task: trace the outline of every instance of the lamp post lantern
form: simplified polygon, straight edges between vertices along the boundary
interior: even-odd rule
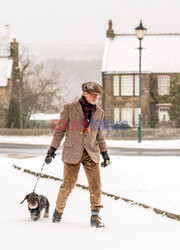
[[[137,38],[139,39],[139,49],[138,47],[139,51],[139,107],[138,124],[138,141],[140,144],[141,140],[141,51],[142,49],[141,44],[142,40],[144,37],[146,33],[146,29],[147,30],[142,24],[142,20],[140,20],[140,24],[139,26],[135,28]]]

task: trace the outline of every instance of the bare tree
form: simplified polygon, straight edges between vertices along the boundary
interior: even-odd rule
[[[55,112],[59,112],[59,109],[63,102],[63,97],[64,89],[61,82],[60,74],[57,70],[51,69],[43,64],[45,63],[35,64],[33,58],[31,57],[27,48],[22,48],[21,53],[19,57],[19,80],[16,85],[13,91],[14,99],[18,104],[19,108],[17,109],[19,113],[18,117],[19,121],[17,127],[27,127],[32,113],[42,112],[47,113]]]

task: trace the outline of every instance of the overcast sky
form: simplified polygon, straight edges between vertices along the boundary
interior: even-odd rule
[[[104,44],[105,37],[105,33],[107,29],[108,20],[112,18],[114,33],[134,33],[134,28],[139,25],[139,20],[142,19],[144,25],[148,30],[149,33],[175,32],[180,33],[180,0],[94,0],[12,0],[0,0],[1,5],[0,12],[0,25],[9,24],[10,26],[10,38],[16,37],[19,42],[24,43],[39,43],[88,44]]]

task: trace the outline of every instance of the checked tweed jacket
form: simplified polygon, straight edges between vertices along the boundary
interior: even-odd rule
[[[95,163],[99,163],[100,159],[100,152],[107,151],[107,148],[103,131],[103,118],[104,112],[100,106],[96,104],[96,108],[95,112],[92,112],[92,121],[90,126],[88,130],[83,134],[81,132],[83,126],[84,116],[83,110],[81,105],[78,100],[64,105],[57,125],[55,129],[52,141],[51,146],[57,149],[59,146],[64,136],[65,136],[65,140],[63,145],[62,158],[62,162],[73,164],[77,164],[80,160],[83,154],[84,148],[86,149],[88,153],[91,158]]]

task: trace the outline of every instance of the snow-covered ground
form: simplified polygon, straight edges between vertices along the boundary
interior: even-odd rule
[[[53,224],[50,219],[41,219],[36,222],[30,220],[27,208],[25,203],[19,204],[26,194],[31,192],[37,178],[12,168],[12,164],[15,163],[25,167],[29,167],[33,169],[40,170],[43,158],[36,158],[23,160],[0,158],[0,186],[1,194],[0,217],[0,250],[37,250],[41,249],[45,250],[54,249],[79,250],[83,249],[90,250],[120,250],[137,250],[179,250],[180,246],[179,236],[180,222],[162,217],[151,211],[117,200],[102,196],[102,203],[104,207],[101,212],[101,216],[107,227],[102,229],[90,228],[89,223],[90,211],[89,196],[88,191],[77,188],[75,188],[69,198],[64,214],[62,222],[58,224]],[[168,158],[163,157],[161,165],[159,166],[160,161],[155,162],[149,158],[146,163],[138,157],[120,157],[112,160],[113,164],[105,169],[101,169],[103,189],[109,191],[124,195],[138,193],[138,191],[145,196],[149,197],[151,191],[157,198],[156,193],[160,187],[160,192],[164,194],[163,199],[167,198],[166,193],[174,184],[177,188],[177,181],[179,177],[178,164],[178,158]],[[56,181],[44,179],[40,179],[36,191],[47,196],[51,204],[50,211],[50,217],[51,217],[55,206],[55,202],[60,183]],[[45,167],[44,171],[61,176],[62,172],[62,164],[58,156],[51,165]],[[81,170],[79,182],[84,182],[85,176]],[[178,200],[179,191],[174,187],[174,195]]]
[[[0,250],[26,250],[72,249],[103,250],[118,249],[128,250],[133,249],[144,250],[180,250],[179,235],[180,221],[173,220],[156,214],[152,210],[132,205],[123,201],[110,198],[103,195],[102,200],[103,208],[100,215],[107,228],[99,229],[89,227],[90,208],[88,191],[76,187],[70,196],[64,213],[62,222],[59,224],[52,224],[51,219],[59,187],[61,183],[56,181],[44,179],[40,179],[36,188],[37,193],[46,195],[51,203],[49,219],[42,219],[36,222],[30,220],[26,204],[19,204],[27,193],[31,192],[36,181],[36,177],[16,170],[11,166],[14,164],[23,168],[30,169],[34,171],[39,172],[44,161],[44,157],[39,157],[27,159],[17,159],[0,157],[0,186],[1,194],[0,217]],[[179,180],[180,172],[180,157],[175,157],[111,156],[111,160],[112,164],[106,168],[101,168],[102,188],[103,191],[140,202],[172,213],[180,214],[180,184]],[[151,148],[180,148],[180,140],[150,141],[142,141],[140,144],[136,141],[113,141],[107,140],[108,147]],[[0,136],[0,143],[14,143],[44,145],[50,145],[53,136]],[[63,179],[63,164],[61,160],[61,155],[58,154],[51,164],[44,166],[43,172]],[[87,182],[83,167],[81,167],[78,180],[79,183],[87,186]]]
[[[111,160],[112,164],[106,168],[100,168],[102,180],[102,190],[109,193],[114,194],[118,196],[127,198],[161,209],[168,211],[172,213],[180,214],[180,183],[179,179],[180,173],[180,157],[142,157],[136,156],[132,157],[124,156],[111,156]],[[18,166],[35,171],[39,173],[45,157],[36,157],[38,158],[24,159],[14,159],[13,163]],[[61,160],[61,155],[57,155],[50,165],[45,165],[42,172],[63,179],[63,163]],[[79,184],[87,185],[87,181],[84,172],[83,167],[81,167],[78,180]]]
[[[173,149],[180,148],[180,140],[176,139],[178,140],[142,140],[141,144],[136,141],[138,140],[106,140],[108,148],[109,147],[114,147],[133,148],[152,148],[159,149],[157,148],[166,149]],[[52,136],[0,136],[0,143],[12,143],[27,144],[46,145],[50,145],[50,144],[52,140]]]

